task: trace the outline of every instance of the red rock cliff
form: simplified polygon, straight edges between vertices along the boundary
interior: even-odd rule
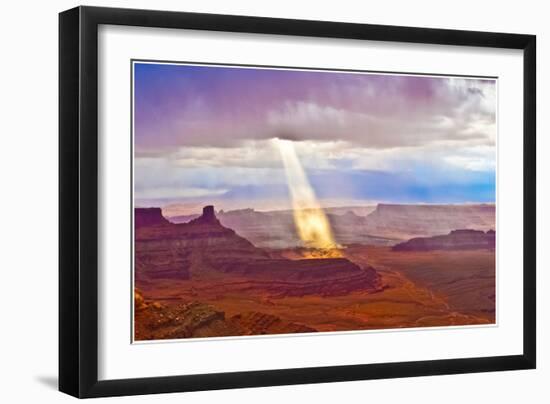
[[[162,225],[170,224],[170,222],[163,217],[162,212],[160,208],[136,208],[134,212],[135,216],[134,221],[135,230],[136,229],[147,226],[151,226]]]

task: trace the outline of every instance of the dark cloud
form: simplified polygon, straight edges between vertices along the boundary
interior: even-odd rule
[[[147,74],[136,73],[136,123],[135,127],[136,151],[141,155],[154,151],[161,152],[181,146],[203,146],[232,147],[246,140],[258,140],[276,137],[292,140],[344,140],[365,147],[381,148],[416,145],[420,146],[437,141],[483,139],[494,142],[495,105],[496,105],[494,81],[455,78],[339,73],[302,71],[184,66],[165,66],[161,68],[148,67]]]

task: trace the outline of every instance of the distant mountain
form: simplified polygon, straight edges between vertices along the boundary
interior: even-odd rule
[[[296,233],[292,211],[259,212],[252,209],[239,209],[225,212],[221,211],[216,214],[223,226],[234,229],[242,236],[254,243],[257,247],[266,248],[286,248],[300,245],[300,240]],[[188,223],[200,215],[181,215],[167,218],[174,223]]]
[[[302,243],[297,234],[292,210],[259,212],[251,208],[228,211],[220,211],[217,215],[222,225],[233,229],[259,247],[264,248],[286,248],[301,247]],[[375,207],[368,206],[364,207],[342,207],[325,209],[335,237],[340,244],[356,243],[385,245],[389,242],[386,238],[379,238],[366,233],[365,229],[366,224],[364,215],[373,211]],[[181,215],[167,218],[174,223],[187,223],[200,215]],[[359,216],[358,212],[365,214]]]
[[[189,214],[187,215],[168,216],[168,220],[173,223],[179,224],[180,223],[186,223],[200,216],[200,214]]]
[[[487,204],[441,205],[403,205],[379,204],[374,212],[366,217],[365,232],[378,236],[404,240],[416,237],[426,237],[446,234],[455,229],[469,229],[486,231],[495,228],[495,206]]]
[[[234,283],[249,289],[260,289],[274,296],[331,295],[341,295],[357,290],[375,291],[381,287],[380,278],[375,269],[371,267],[361,267],[344,258],[290,260],[283,258],[273,258],[265,251],[239,235],[233,230],[222,225],[216,216],[212,206],[206,206],[201,216],[183,224],[161,223],[157,220],[150,226],[141,226],[135,229],[135,282],[144,288],[160,279],[201,279],[218,278],[222,276],[227,285]],[[136,218],[143,216],[144,212],[138,208],[135,212]],[[260,226],[264,215],[258,217]]]
[[[398,244],[393,247],[393,251],[420,251],[443,250],[462,250],[485,249],[495,249],[495,233],[492,229],[486,232],[467,229],[463,230],[455,230],[446,235],[421,238],[414,238],[403,243]]]
[[[495,206],[488,204],[448,205],[428,205],[380,204],[376,206],[329,208],[325,209],[336,240],[339,244],[346,245],[354,244],[391,245],[416,237],[425,237],[445,234],[455,229],[470,229],[486,231],[495,228]],[[302,243],[297,235],[292,210],[262,212],[250,209],[217,212],[222,225],[233,229],[240,235],[251,241],[255,245],[262,248],[286,248],[301,247]],[[167,218],[174,223],[187,223],[200,215],[185,215]]]

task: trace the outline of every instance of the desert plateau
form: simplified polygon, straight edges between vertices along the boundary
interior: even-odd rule
[[[338,237],[349,242],[339,244],[337,257],[327,251],[303,247],[294,236],[292,217],[286,212],[256,212],[251,209],[234,212],[215,212],[212,206],[205,207],[202,214],[186,217],[165,218],[160,208],[136,208],[135,213],[135,340],[147,340],[384,329],[393,328],[488,324],[495,323],[495,235],[491,225],[494,221],[494,205],[438,206],[381,205],[373,208],[369,214],[360,217],[351,210],[328,215]],[[275,247],[269,248],[264,241],[269,234],[277,234]],[[386,209],[399,216],[400,220],[383,221]],[[353,231],[346,232],[346,225],[353,226]],[[280,229],[289,226],[286,233]]]

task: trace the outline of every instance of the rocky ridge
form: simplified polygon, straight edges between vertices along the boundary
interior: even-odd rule
[[[226,283],[234,288],[240,285],[244,288],[252,288],[266,291],[275,296],[300,296],[308,294],[329,295],[347,294],[353,291],[376,291],[382,287],[380,277],[374,268],[366,266],[362,268],[345,258],[313,259],[292,260],[284,258],[273,258],[264,250],[258,248],[232,230],[221,225],[214,212],[213,206],[204,207],[203,215],[187,223],[181,224],[168,223],[138,228],[135,234],[135,279],[138,284],[150,284],[160,279],[206,279],[223,275]],[[140,209],[136,209],[136,217],[141,215]]]
[[[495,233],[492,229],[486,232],[477,230],[466,229],[452,230],[449,234],[431,237],[418,238],[414,238],[403,243],[398,244],[393,247],[393,251],[420,251],[443,250],[461,250],[484,249],[495,249]]]
[[[146,302],[139,290],[135,290],[135,330],[134,338],[137,340],[195,338],[206,337],[296,333],[317,332],[314,328],[300,324],[283,320],[275,315],[258,312],[248,312],[227,318],[224,311],[218,309],[211,305],[202,303],[196,301],[183,304],[171,305],[164,305],[157,302]]]
[[[392,245],[414,237],[428,237],[447,233],[455,229],[470,229],[486,231],[495,227],[495,204],[428,205],[414,204],[379,204],[374,208],[365,209],[349,208],[329,208],[325,209],[336,240],[339,244],[346,245],[355,244]],[[256,246],[262,248],[294,248],[303,246],[296,234],[292,211],[278,211],[260,212],[250,208],[230,211],[218,211],[218,219],[223,226],[233,229]],[[198,215],[182,215],[167,218],[174,223],[185,223],[198,217]]]

